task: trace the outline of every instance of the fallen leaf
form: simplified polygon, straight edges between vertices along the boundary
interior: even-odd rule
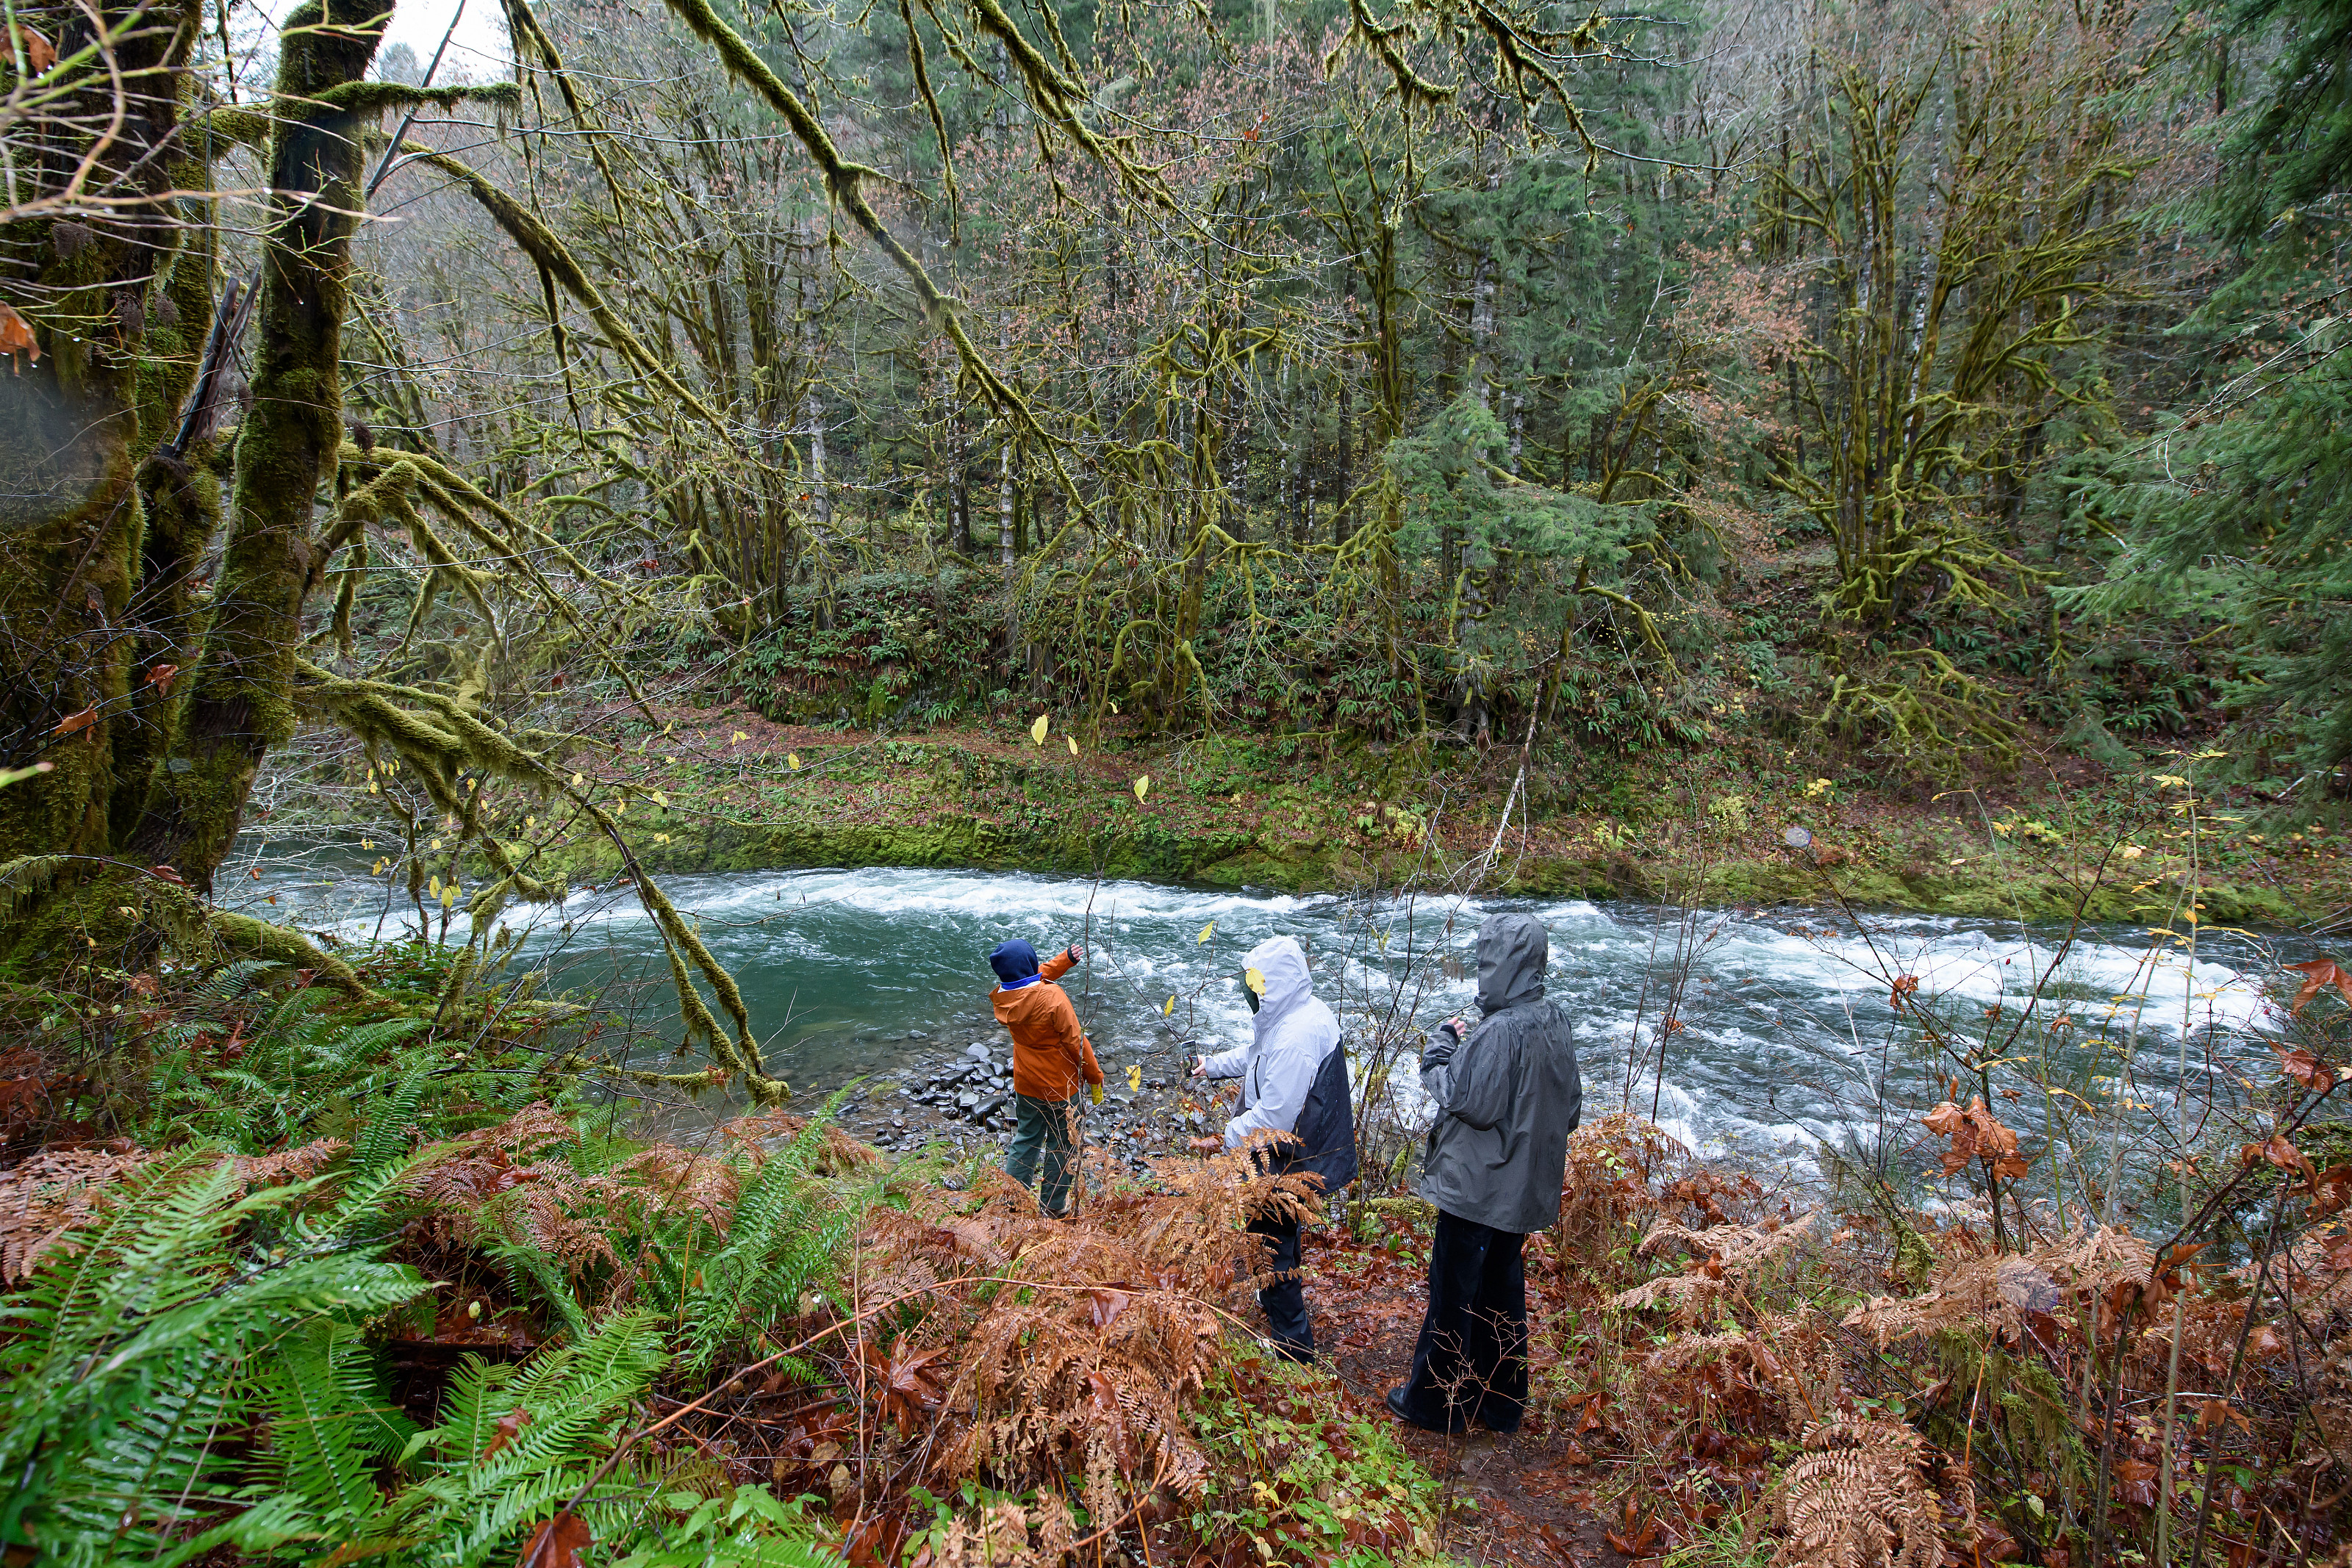
[[[1076,758],[1079,753],[1078,745],[1074,737],[1066,736],[1065,739],[1070,755]]]
[[[22,374],[16,359],[20,354],[27,354],[37,367],[40,357],[39,347],[28,323],[12,307],[0,302],[0,352],[10,357],[12,374]]]
[[[1150,779],[1148,775],[1137,778],[1133,784],[1133,792],[1139,804],[1145,800],[1150,786]]]
[[[513,1442],[532,1417],[525,1406],[519,1406],[495,1423],[493,1435],[478,1458],[486,1462]]]
[[[26,68],[36,76],[47,71],[56,63],[57,52],[55,46],[40,32],[20,22],[16,25],[15,40],[17,47],[22,51]]]
[[[1049,729],[1050,723],[1049,715],[1041,713],[1029,728],[1034,743],[1041,747]]]
[[[528,1541],[517,1568],[580,1568],[583,1552],[593,1544],[593,1536],[584,1521],[568,1510],[541,1523]]]
[[[150,867],[150,873],[159,879],[173,885],[183,887],[186,885],[184,877],[174,868],[169,865],[159,864]]]
[[[54,733],[59,736],[72,736],[90,727],[96,721],[97,715],[94,707],[88,707],[68,716],[58,724]]]
[[[147,683],[156,688],[159,695],[168,695],[172,684],[180,670],[175,664],[163,663],[153,665],[145,678]]]

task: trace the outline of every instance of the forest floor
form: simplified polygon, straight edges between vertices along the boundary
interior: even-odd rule
[[[1629,1557],[1609,1540],[1612,1518],[1634,1487],[1622,1459],[1600,1460],[1539,1405],[1514,1436],[1479,1430],[1455,1438],[1398,1425],[1404,1448],[1439,1481],[1447,1553],[1457,1561],[1615,1568]],[[1406,1381],[1426,1301],[1425,1253],[1327,1231],[1310,1234],[1302,1260],[1305,1285],[1319,1345],[1344,1403],[1386,1419],[1386,1392]],[[1558,1313],[1558,1281],[1537,1276],[1528,1281],[1539,1320]],[[1580,1416],[1589,1434],[1604,1425],[1598,1407]],[[1619,1541],[1631,1545],[1630,1531],[1618,1531]]]
[[[798,864],[999,867],[1315,891],[1474,883],[1534,895],[1678,899],[1720,906],[1831,903],[1965,915],[2169,923],[2192,879],[2203,924],[2274,929],[2326,922],[2352,904],[2352,861],[2344,833],[2273,825],[2261,800],[2242,790],[2191,788],[2194,760],[2157,760],[2131,778],[2062,756],[1979,788],[1937,789],[1808,752],[1748,744],[1625,761],[1540,760],[1522,777],[1518,748],[1336,748],[1227,737],[1171,742],[1129,731],[1037,738],[1017,722],[892,734],[775,724],[743,707],[679,707],[606,716],[625,739],[574,764],[622,803],[641,858],[653,870],[744,870]],[[577,875],[610,872],[610,844],[585,832],[552,852]],[[1801,854],[1786,844],[1794,828],[1812,839]]]

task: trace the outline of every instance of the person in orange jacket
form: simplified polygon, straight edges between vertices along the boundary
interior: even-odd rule
[[[1027,1187],[1044,1166],[1041,1200],[1046,1212],[1059,1218],[1067,1211],[1080,1092],[1084,1087],[1096,1105],[1104,1100],[1103,1075],[1067,995],[1055,982],[1085,956],[1075,943],[1041,965],[1030,942],[1013,938],[999,945],[989,956],[1000,983],[991,995],[994,1014],[1013,1037],[1013,1083],[1016,1098],[1016,1133],[1004,1165],[1005,1172]]]

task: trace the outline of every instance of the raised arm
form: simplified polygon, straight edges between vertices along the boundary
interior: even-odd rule
[[[1462,1040],[1446,1025],[1430,1032],[1422,1061],[1422,1084],[1440,1111],[1481,1130],[1496,1125],[1507,1113],[1516,1078],[1518,1030],[1504,1031],[1497,1018],[1483,1022]]]

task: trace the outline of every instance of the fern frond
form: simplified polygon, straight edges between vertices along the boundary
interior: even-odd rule
[[[400,1158],[408,1150],[409,1132],[429,1083],[430,1067],[420,1065],[411,1067],[390,1092],[379,1097],[353,1142],[352,1165],[355,1173],[371,1174]]]
[[[364,1364],[365,1352],[331,1324],[322,1322],[280,1340],[260,1377],[260,1394],[268,1416],[269,1484],[300,1498],[309,1514],[331,1531],[366,1515],[378,1502],[371,1478],[369,1432],[383,1425],[383,1414],[362,1403],[369,1391],[362,1380],[361,1397],[355,1398],[352,1373],[354,1364]]]
[[[612,1320],[587,1339],[518,1366],[469,1359],[454,1380],[444,1406],[445,1420],[410,1446],[438,1456],[432,1473],[388,1504],[365,1528],[366,1536],[395,1535],[427,1543],[427,1562],[454,1564],[477,1564],[515,1546],[527,1528],[566,1502],[601,1462],[624,1406],[640,1396],[666,1359],[650,1318],[635,1315]],[[607,1481],[603,1491],[616,1491],[621,1483]]]

